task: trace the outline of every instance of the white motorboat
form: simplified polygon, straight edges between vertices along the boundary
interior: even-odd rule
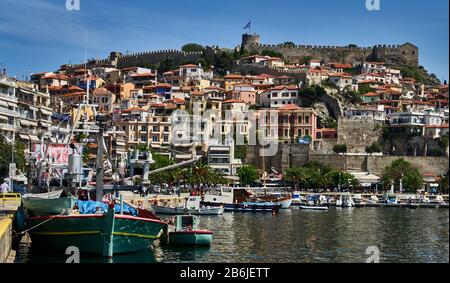
[[[224,206],[212,206],[200,205],[201,197],[190,196],[186,201],[185,205],[181,206],[173,206],[175,207],[168,206],[152,205],[151,207],[155,214],[165,214],[178,215],[182,214],[201,215],[219,215],[223,214],[224,210]]]
[[[301,204],[300,209],[307,210],[311,210],[328,211],[329,209],[329,208],[325,206],[306,206],[302,205]]]
[[[353,207],[355,204],[352,198],[350,193],[346,192],[348,193],[341,193],[339,198],[336,202],[336,206],[339,207]]]

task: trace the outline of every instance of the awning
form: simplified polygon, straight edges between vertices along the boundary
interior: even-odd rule
[[[22,139],[26,140],[30,140],[30,137],[28,135],[20,134],[19,133],[19,137]]]
[[[30,140],[35,142],[39,142],[40,140],[37,136],[31,135],[30,136]]]
[[[25,120],[20,120],[21,125],[26,126],[32,126],[36,127],[38,126],[37,122]]]
[[[26,120],[20,120],[20,124],[24,126],[31,126],[32,124],[32,123]]]
[[[48,127],[49,127],[53,124],[51,122],[47,121],[40,120],[40,122],[41,126]]]
[[[41,109],[42,114],[52,116],[53,114],[53,112],[46,110],[41,108],[40,111]]]

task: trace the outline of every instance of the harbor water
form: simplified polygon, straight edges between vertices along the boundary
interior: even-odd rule
[[[449,263],[449,209],[369,208],[330,208],[329,212],[317,211],[305,211],[294,207],[274,215],[267,213],[226,213],[221,216],[201,216],[200,227],[214,231],[213,244],[209,248],[179,247],[160,247],[159,245],[141,253],[116,256],[111,260],[81,254],[81,263],[99,263],[103,262],[126,263],[236,263],[328,263],[332,262],[353,263],[364,263],[369,256],[365,253],[369,247],[375,247],[380,251],[380,263]],[[68,256],[63,253],[33,250],[32,245],[23,243],[17,254],[16,262],[65,262]]]

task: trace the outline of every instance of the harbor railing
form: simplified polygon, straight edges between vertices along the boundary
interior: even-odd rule
[[[20,205],[21,201],[21,194],[17,193],[3,193],[5,194],[0,193],[0,204],[2,204],[4,208],[5,207],[8,205]]]

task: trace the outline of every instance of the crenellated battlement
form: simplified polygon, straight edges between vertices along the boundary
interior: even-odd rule
[[[196,60],[200,58],[203,52],[185,52],[180,50],[172,49],[167,49],[165,50],[148,51],[142,52],[138,52],[127,54],[123,54],[119,52],[111,52],[109,57],[105,59],[97,59],[88,61],[87,64],[89,67],[94,66],[106,66],[106,65],[115,67],[120,68],[132,67],[137,66],[143,66],[147,64],[156,64],[168,56],[181,64],[183,61]],[[84,68],[85,64],[79,64],[71,65],[68,69],[75,69]]]
[[[417,47],[410,43],[406,43],[402,45],[391,45],[381,44],[373,46],[361,47],[352,45],[344,46],[320,45],[310,45],[274,44],[261,44],[259,35],[255,34],[251,35],[247,34],[243,36],[241,47],[249,51],[256,51],[261,52],[265,50],[275,51],[282,54],[288,60],[296,61],[303,57],[310,57],[327,61],[337,61],[345,63],[351,63],[355,61],[374,60],[384,61],[388,63],[393,62],[401,62],[412,65],[419,65],[419,51]]]

